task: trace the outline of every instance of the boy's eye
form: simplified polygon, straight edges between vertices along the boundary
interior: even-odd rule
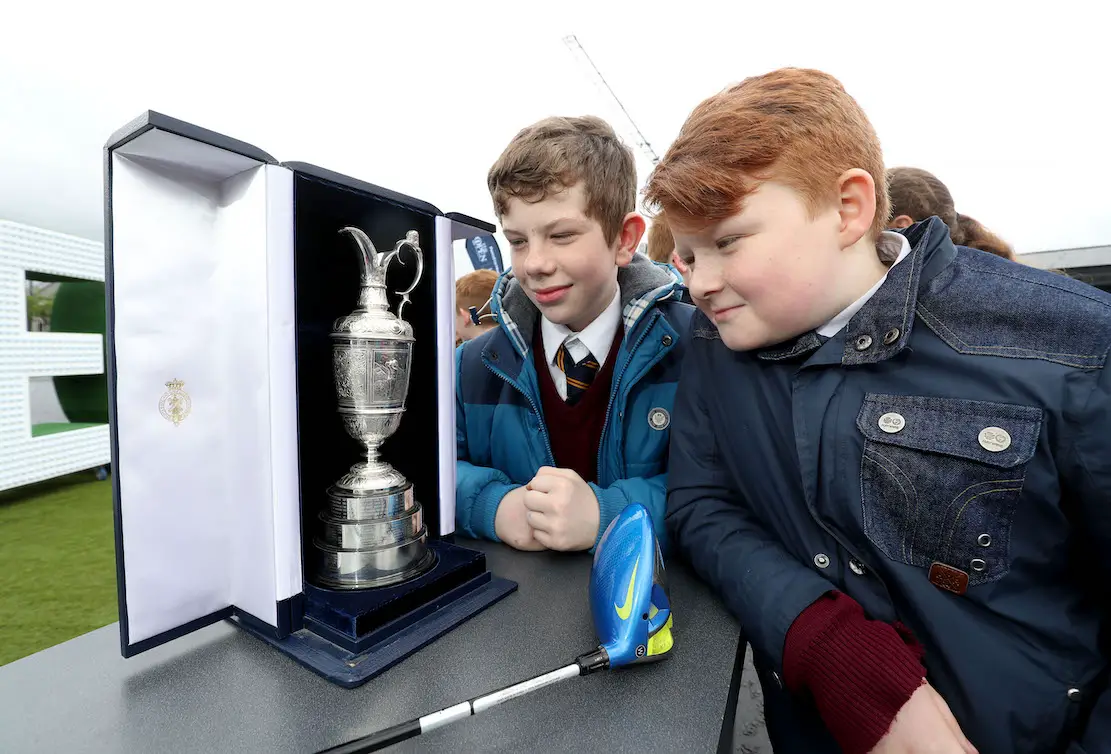
[[[725,249],[734,244],[734,243],[743,237],[738,235],[723,238],[718,240],[716,245],[719,250]]]
[[[569,240],[575,236],[575,234],[571,232],[564,232],[560,233],[554,234],[550,237],[555,240]]]
[[[511,238],[507,239],[511,247],[516,247],[524,244],[526,239],[518,238]]]

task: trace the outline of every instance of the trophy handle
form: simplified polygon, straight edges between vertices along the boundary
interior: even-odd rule
[[[410,302],[409,295],[419,283],[423,274],[423,254],[419,244],[419,236],[415,230],[411,230],[406,233],[405,239],[399,240],[382,261],[382,270],[386,269],[391,261],[396,258],[403,266],[405,261],[400,257],[400,253],[405,247],[409,247],[415,255],[416,261],[416,272],[412,281],[408,288],[394,292],[402,297],[398,307],[397,316],[401,320],[404,306]]]

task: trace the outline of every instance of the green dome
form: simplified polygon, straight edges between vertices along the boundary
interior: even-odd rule
[[[105,284],[97,281],[67,281],[60,284],[54,299],[51,317],[50,330],[56,332],[97,333],[104,336],[106,332]],[[106,374],[91,375],[55,376],[53,380],[59,402],[69,421],[76,423],[108,423],[108,399]],[[107,348],[105,343],[103,348],[106,355]]]

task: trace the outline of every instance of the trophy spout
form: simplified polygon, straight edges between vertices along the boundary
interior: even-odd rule
[[[380,254],[367,234],[358,227],[348,226],[342,229],[341,233],[346,232],[354,238],[360,252],[359,257],[361,265],[361,279],[364,286],[373,282],[381,284],[385,281],[379,279],[384,277],[385,265],[380,262]]]

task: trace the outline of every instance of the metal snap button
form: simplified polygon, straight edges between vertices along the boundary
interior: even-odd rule
[[[885,333],[883,340],[884,345],[890,345],[897,341],[901,333],[900,328],[892,328]]]
[[[814,558],[814,562],[816,566],[823,569],[829,566],[830,560],[828,556],[823,553],[818,553]]]
[[[865,334],[858,337],[855,341],[855,346],[856,350],[861,351],[867,350],[873,343],[871,336]]]
[[[979,442],[982,447],[990,452],[1000,452],[1007,449],[1011,443],[1011,438],[1008,432],[1002,428],[994,427],[987,427],[980,431],[978,438]]]
[[[1079,702],[1083,700],[1083,695],[1080,689],[1076,688],[1070,688],[1067,692],[1067,697],[1070,701],[1075,702]]]
[[[490,355],[491,360],[496,362],[499,358],[498,353],[497,351],[492,351],[491,350]]]
[[[979,545],[983,547],[988,547],[991,545],[992,539],[990,535],[985,533],[978,536],[977,540]]]
[[[661,341],[664,347],[672,345],[673,341],[672,336],[668,335],[664,335]]]
[[[980,558],[976,558],[971,560],[970,565],[972,569],[977,572],[983,572],[986,568],[986,561]]]
[[[886,433],[896,433],[900,431],[904,428],[906,423],[903,416],[894,412],[888,412],[881,416],[878,423],[880,429]]]
[[[864,566],[854,559],[851,559],[849,563],[850,570],[855,574],[859,576],[863,576],[865,572]]]

